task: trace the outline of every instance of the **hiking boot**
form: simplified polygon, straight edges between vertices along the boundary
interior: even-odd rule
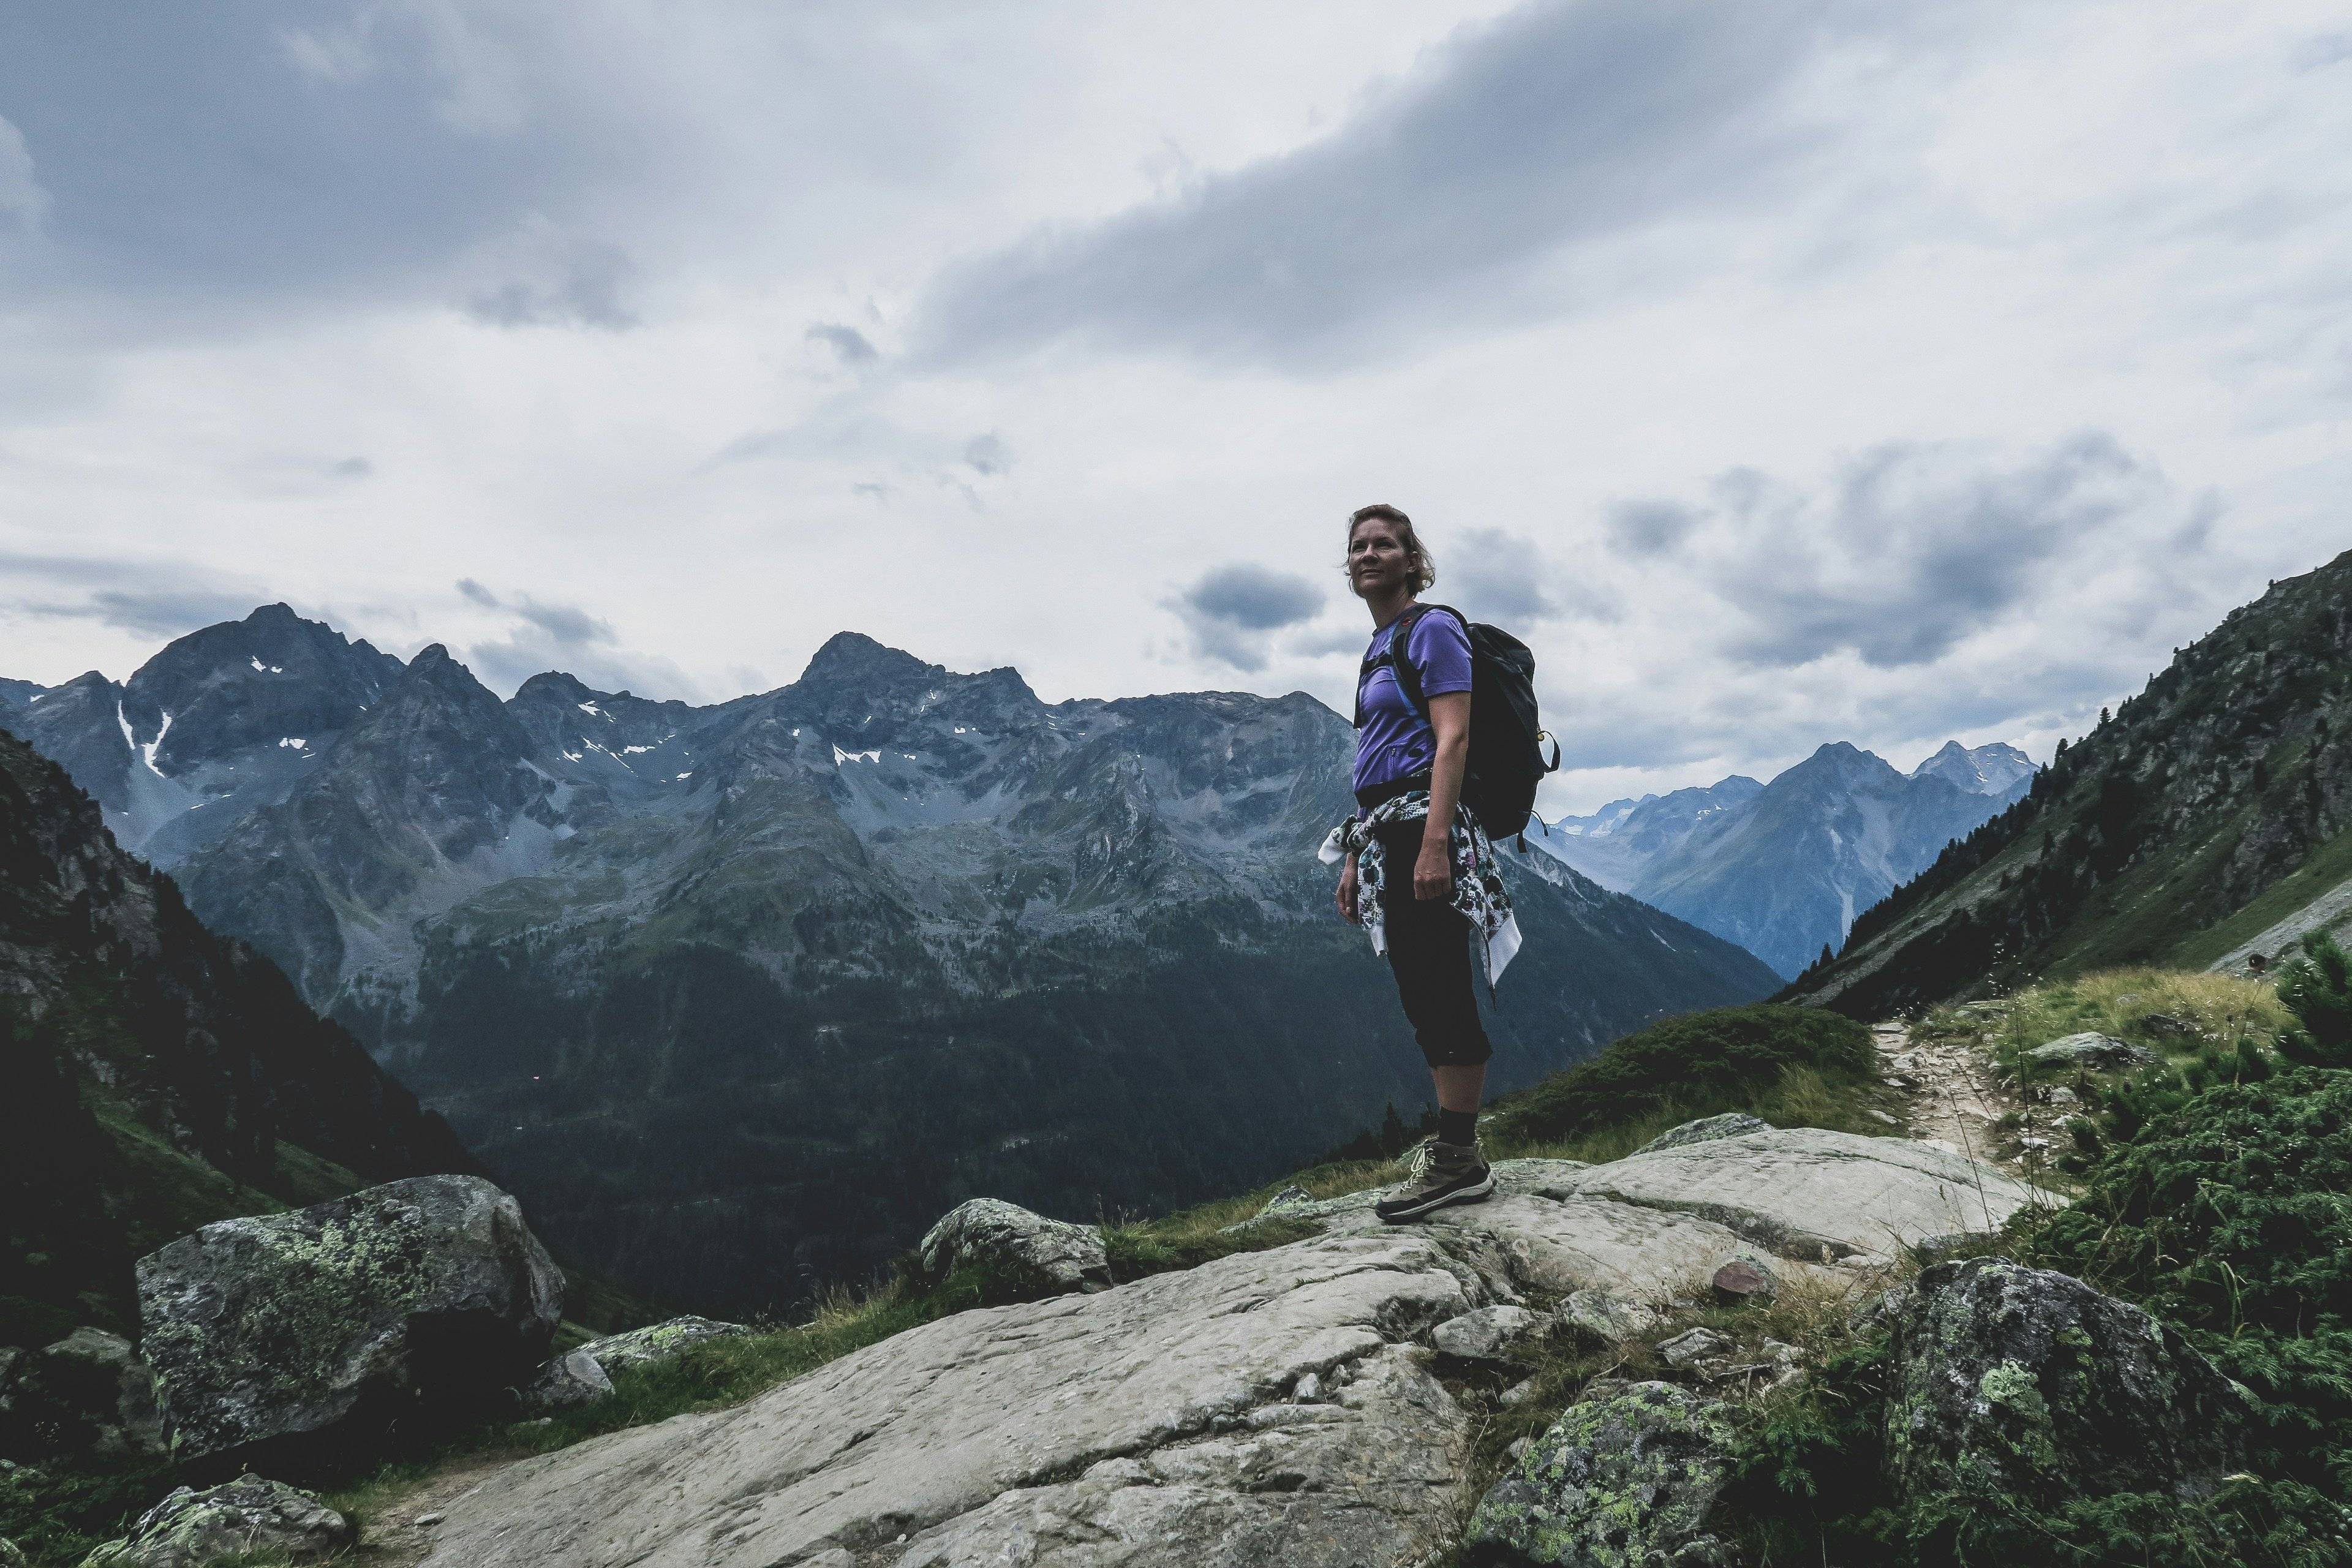
[[[1477,1144],[1454,1145],[1433,1138],[1416,1149],[1407,1182],[1375,1205],[1376,1215],[1388,1224],[1410,1223],[1446,1205],[1484,1201],[1494,1190],[1493,1172]]]

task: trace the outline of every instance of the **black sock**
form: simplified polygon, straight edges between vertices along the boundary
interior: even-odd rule
[[[1438,1138],[1441,1142],[1458,1146],[1468,1146],[1475,1142],[1476,1111],[1451,1111],[1441,1107],[1439,1110]]]

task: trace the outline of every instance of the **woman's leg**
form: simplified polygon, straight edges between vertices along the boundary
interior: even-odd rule
[[[1386,911],[1387,951],[1405,1010],[1431,1068],[1440,1102],[1438,1135],[1416,1177],[1375,1204],[1377,1217],[1390,1224],[1409,1223],[1452,1204],[1479,1202],[1494,1191],[1494,1173],[1476,1148],[1475,1116],[1490,1048],[1476,1010],[1469,949],[1469,921],[1443,900],[1412,900],[1408,888],[1399,898],[1391,882]]]
[[[1458,1145],[1471,1143],[1491,1047],[1476,1009],[1469,921],[1444,900],[1412,899],[1409,880],[1391,877],[1385,885],[1384,918],[1388,955],[1405,1012],[1431,1068],[1441,1115],[1440,1139]],[[1390,846],[1391,864],[1410,864],[1395,859],[1404,845]]]

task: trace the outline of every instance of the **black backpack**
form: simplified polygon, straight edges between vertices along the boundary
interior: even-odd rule
[[[1376,668],[1388,665],[1412,710],[1426,719],[1427,706],[1412,660],[1396,656],[1423,612],[1449,614],[1464,626],[1471,647],[1473,670],[1472,713],[1462,799],[1491,838],[1522,833],[1532,809],[1539,780],[1560,765],[1559,743],[1539,727],[1533,683],[1535,658],[1523,642],[1497,626],[1468,621],[1458,610],[1441,605],[1414,605],[1399,616],[1378,653],[1363,661],[1359,672],[1356,727],[1363,725],[1361,693],[1365,679]]]

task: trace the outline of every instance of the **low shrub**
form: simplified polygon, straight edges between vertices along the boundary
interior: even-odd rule
[[[1564,1143],[1734,1110],[1748,1111],[1785,1124],[1866,1127],[1846,1090],[1875,1081],[1876,1058],[1868,1030],[1856,1022],[1828,1012],[1772,1003],[1694,1013],[1663,1021],[1612,1043],[1591,1060],[1496,1101],[1483,1130],[1498,1146]]]

